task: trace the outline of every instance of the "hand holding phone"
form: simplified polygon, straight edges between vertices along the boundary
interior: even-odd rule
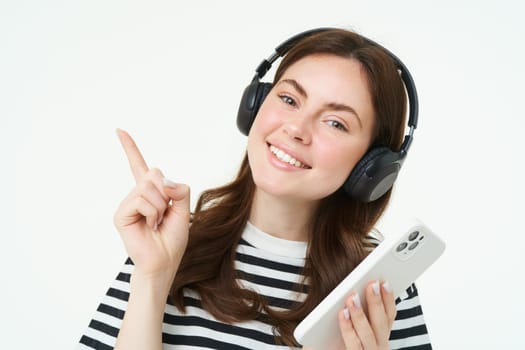
[[[443,252],[445,248],[445,243],[423,223],[418,221],[413,223],[405,230],[389,236],[382,242],[306,317],[295,329],[294,336],[300,344],[313,350],[336,350],[341,346],[342,340],[337,315],[345,306],[345,300],[351,293],[357,293],[361,300],[365,300],[364,291],[367,284],[371,281],[388,281],[395,297],[400,296]],[[366,309],[366,301],[361,305]]]

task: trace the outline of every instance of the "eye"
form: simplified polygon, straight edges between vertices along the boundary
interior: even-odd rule
[[[295,100],[291,97],[287,95],[279,95],[279,97],[284,103],[294,107],[298,105],[297,104]]]
[[[342,131],[343,131],[347,132],[348,130],[346,126],[340,122],[336,120],[329,120],[328,119],[327,124],[333,127]]]

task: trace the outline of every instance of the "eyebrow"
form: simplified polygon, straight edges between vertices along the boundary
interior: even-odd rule
[[[357,112],[352,107],[345,104],[333,102],[328,102],[330,103],[325,104],[325,108],[327,108],[331,110],[348,112],[354,115],[356,118],[361,129],[363,126],[361,120]],[[306,92],[306,91],[300,83],[293,79],[283,79],[278,83],[287,83],[291,85],[297,92],[305,98],[309,97]]]

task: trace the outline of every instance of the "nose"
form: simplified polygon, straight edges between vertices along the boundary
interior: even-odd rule
[[[289,119],[284,125],[283,131],[291,138],[304,144],[309,144],[311,141],[311,128],[310,121],[306,118],[296,116],[296,117]]]

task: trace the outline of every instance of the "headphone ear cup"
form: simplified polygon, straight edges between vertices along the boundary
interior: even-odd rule
[[[365,203],[374,201],[386,193],[392,187],[402,165],[404,158],[398,153],[393,151],[386,147],[377,147],[367,152],[363,158],[358,162],[345,182],[343,186],[347,194],[351,197]]]
[[[262,83],[256,80],[245,88],[239,107],[237,118],[237,125],[242,134],[247,136],[250,130],[259,109],[272,87],[272,83]]]

